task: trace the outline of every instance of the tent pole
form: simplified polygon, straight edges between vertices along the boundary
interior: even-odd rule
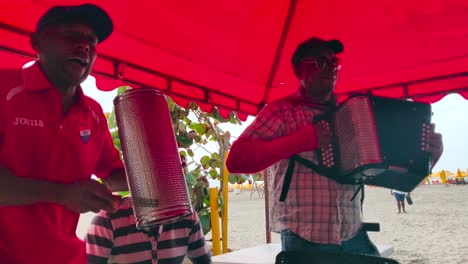
[[[269,215],[269,191],[268,176],[267,169],[262,172],[264,180],[264,191],[265,211],[266,235],[266,242],[267,244],[271,243],[271,234],[269,230],[270,230]]]
[[[283,48],[289,31],[290,25],[292,21],[297,3],[297,0],[291,0],[288,12],[282,31],[279,43],[278,44],[273,64],[271,69],[266,87],[266,92],[262,102],[265,103],[270,90],[273,84],[273,82],[278,66],[282,53]]]

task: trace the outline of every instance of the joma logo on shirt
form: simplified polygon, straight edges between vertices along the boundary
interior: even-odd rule
[[[42,120],[36,120],[24,118],[14,117],[13,122],[13,126],[25,126],[40,127],[44,127],[44,121]]]

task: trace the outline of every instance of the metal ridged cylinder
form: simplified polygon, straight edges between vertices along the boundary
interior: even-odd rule
[[[167,102],[160,92],[151,88],[140,88],[126,91],[114,99],[116,118],[129,187],[135,216],[138,228],[146,228],[175,221],[192,213],[192,208],[181,163]]]

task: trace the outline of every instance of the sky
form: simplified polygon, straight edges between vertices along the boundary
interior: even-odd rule
[[[448,170],[455,173],[458,168],[467,171],[468,167],[468,138],[465,137],[468,132],[468,124],[467,120],[468,110],[468,100],[466,100],[458,94],[450,94],[440,101],[432,105],[433,115],[432,120],[436,127],[436,131],[442,134],[444,145],[444,152],[438,163],[432,171]],[[102,92],[97,89],[93,78],[88,78],[82,85],[85,94],[91,97],[101,104],[104,112],[111,112],[113,107],[113,100],[116,95],[116,91],[108,92]],[[238,137],[242,132],[252,121],[254,117],[249,117],[245,123],[241,126],[228,124],[222,124],[221,129],[230,131],[233,138]],[[200,157],[206,154],[201,148],[196,151],[196,158]],[[216,146],[212,145],[210,147],[214,148]]]

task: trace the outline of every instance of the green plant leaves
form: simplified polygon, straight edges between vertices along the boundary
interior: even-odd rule
[[[187,152],[190,157],[194,157],[194,153],[191,149],[187,149]]]
[[[218,173],[215,169],[211,169],[209,172],[209,176],[210,175],[212,179],[217,179]]]
[[[229,183],[234,184],[241,184],[248,180],[249,180],[250,177],[248,175],[242,174],[230,174],[229,173],[228,178]]]
[[[198,123],[191,123],[189,126],[189,128],[194,130],[199,134],[204,134],[206,131],[206,125]]]
[[[211,223],[210,214],[208,213],[199,213],[199,217],[202,228],[205,235],[211,231]]]
[[[210,167],[210,160],[211,160],[210,156],[203,156],[200,160],[200,162],[204,169],[206,169]]]

